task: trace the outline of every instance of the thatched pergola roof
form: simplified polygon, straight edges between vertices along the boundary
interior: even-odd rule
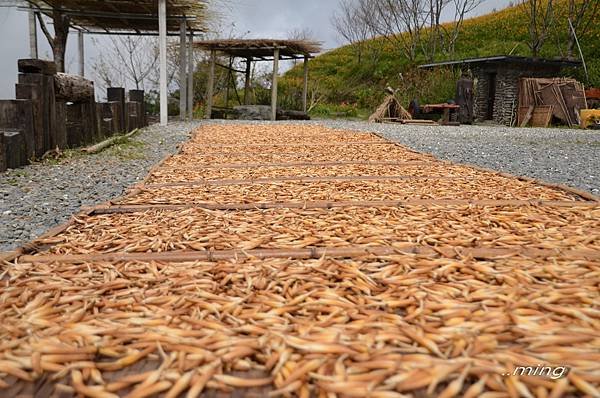
[[[70,17],[72,26],[88,33],[105,34],[156,34],[158,30],[158,10],[156,0],[25,0],[29,5],[50,17],[55,9],[59,9],[66,15]],[[185,20],[189,30],[205,31],[206,0],[167,0],[167,31],[171,34],[178,34],[181,21]]]
[[[251,58],[255,60],[272,60],[274,50],[278,48],[280,51],[280,59],[295,59],[308,57],[321,51],[320,43],[314,41],[304,40],[263,39],[262,39],[219,39],[194,42],[194,46],[198,48],[210,51],[216,51],[232,57]]]

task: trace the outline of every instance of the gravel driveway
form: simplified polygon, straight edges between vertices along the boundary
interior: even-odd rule
[[[52,227],[65,221],[82,206],[106,201],[122,194],[124,189],[142,179],[152,165],[176,150],[176,145],[187,138],[190,131],[199,126],[201,122],[188,123],[174,123],[165,128],[151,126],[135,137],[129,145],[114,147],[96,155],[76,156],[58,164],[40,163],[0,174],[0,251],[13,249],[33,239]],[[518,175],[539,178],[546,181],[567,184],[600,196],[600,132],[556,129],[526,129],[491,126],[464,126],[456,127],[377,124],[339,120],[308,121],[336,128],[378,132],[389,138],[419,151],[431,153],[440,158],[462,163],[470,163]]]
[[[35,238],[51,228],[66,221],[83,206],[104,202],[122,194],[124,189],[144,178],[150,167],[169,154],[175,152],[177,144],[187,139],[190,131],[200,123],[172,123],[165,129],[154,125],[147,128],[133,138],[129,144],[115,146],[95,155],[75,155],[71,158],[60,162],[47,162],[30,165],[20,169],[14,169],[0,174],[0,251],[11,250]]]
[[[498,126],[426,126],[383,124],[374,124],[363,122],[335,121],[322,122],[331,127],[380,132],[387,138],[408,146],[418,151],[430,153],[439,158],[461,163],[473,164],[516,175],[537,178],[549,182],[560,183],[600,195],[600,131],[550,128],[551,129],[531,128],[513,128]]]

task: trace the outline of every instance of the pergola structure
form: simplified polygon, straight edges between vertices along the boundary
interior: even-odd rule
[[[34,13],[43,14],[51,18],[56,11],[69,18],[70,26],[79,32],[79,71],[82,76],[84,71],[83,56],[83,34],[138,35],[159,35],[160,90],[160,125],[166,125],[168,120],[167,107],[167,54],[166,36],[171,35],[180,35],[180,115],[185,118],[186,112],[191,119],[193,95],[193,52],[192,45],[194,32],[205,32],[206,1],[200,0],[24,0],[27,6],[21,8],[30,11],[30,38],[31,56],[37,59],[37,40]],[[189,40],[186,44],[186,39],[189,34]]]
[[[320,44],[316,42],[301,40],[255,39],[227,39],[225,40],[212,40],[195,42],[193,46],[211,52],[210,61],[209,79],[207,89],[206,118],[211,118],[212,114],[215,70],[217,54],[223,54],[231,59],[240,58],[245,59],[246,63],[245,71],[234,70],[229,66],[232,71],[245,73],[244,103],[249,104],[250,75],[252,62],[259,61],[268,61],[273,62],[273,75],[271,91],[271,120],[276,120],[277,96],[277,84],[279,60],[291,60],[304,59],[303,100],[303,111],[306,112],[307,108],[308,74],[308,62],[312,55],[320,51]]]

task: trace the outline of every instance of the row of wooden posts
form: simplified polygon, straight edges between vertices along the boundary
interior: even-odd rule
[[[10,168],[18,168],[44,156],[48,151],[80,147],[114,135],[128,132],[147,125],[143,90],[129,90],[127,102],[124,88],[119,87],[107,88],[107,102],[96,103],[93,82],[80,76],[57,73],[54,62],[35,59],[22,59],[18,61],[19,73],[15,100],[0,100],[0,171]]]

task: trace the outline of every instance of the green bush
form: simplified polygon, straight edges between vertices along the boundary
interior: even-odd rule
[[[397,95],[405,107],[414,98],[418,98],[421,104],[444,102],[454,97],[455,85],[460,71],[440,68],[429,70],[418,69],[417,65],[429,62],[422,54],[412,63],[386,39],[379,37],[368,42],[359,63],[356,48],[352,46],[345,46],[328,52],[312,60],[310,64],[310,87],[317,88],[324,104],[319,106],[313,111],[326,116],[334,104],[352,104],[358,109],[366,108],[373,111],[385,95],[384,90],[388,85],[398,90]],[[465,21],[453,53],[436,53],[436,61],[507,54],[530,56],[527,40],[529,36],[527,18],[522,9],[517,6]],[[585,77],[582,68],[572,71],[565,71],[565,75],[573,76],[588,86],[600,86],[600,24],[592,22],[588,33],[580,40],[589,71],[589,80]],[[550,58],[564,54],[567,37],[568,0],[556,0],[554,8],[555,16],[554,30],[542,48],[540,56]],[[301,90],[297,80],[302,78],[302,66],[298,65],[286,73],[280,83],[285,91],[282,103],[296,106]],[[561,43],[561,50],[556,46]],[[600,15],[595,19],[600,20]]]

